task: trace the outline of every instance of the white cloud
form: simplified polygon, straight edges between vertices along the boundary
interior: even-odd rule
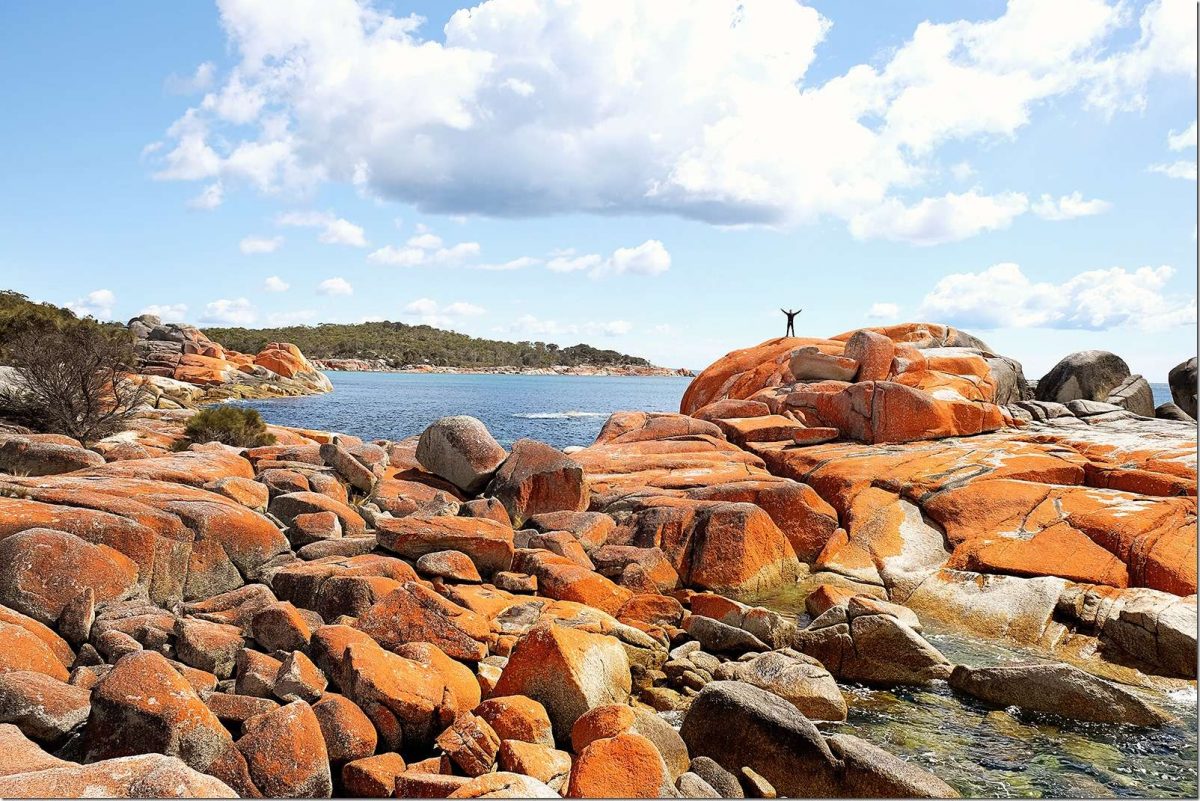
[[[900,309],[899,305],[895,303],[885,302],[876,302],[871,305],[866,315],[869,319],[893,320],[897,319],[899,315]]]
[[[592,278],[624,274],[657,275],[670,270],[671,255],[659,240],[648,240],[632,248],[617,248],[607,259],[598,254],[577,255],[574,249],[566,249],[553,252],[545,265],[550,271],[562,273],[588,271]]]
[[[141,309],[138,313],[139,315],[148,314],[157,316],[164,322],[183,322],[186,318],[189,307],[185,304],[180,303],[176,304],[151,304]]]
[[[984,231],[1007,228],[1015,217],[1024,213],[1030,205],[1025,195],[1011,192],[990,196],[972,190],[962,194],[949,193],[940,198],[925,198],[910,206],[895,199],[889,199],[869,211],[854,216],[849,223],[851,234],[860,239],[880,238],[922,245],[932,245],[962,240]]]
[[[976,172],[972,165],[966,161],[961,161],[951,166],[950,170],[951,174],[956,181],[965,182],[974,176]]]
[[[242,253],[247,255],[273,253],[285,242],[282,236],[269,237],[253,236],[248,236],[239,241],[239,248]]]
[[[219,180],[208,185],[197,195],[189,200],[187,203],[188,208],[195,210],[212,210],[220,206],[224,198],[224,192],[223,187]]]
[[[276,219],[277,224],[284,226],[319,228],[318,241],[327,244],[342,244],[358,247],[365,247],[367,242],[363,228],[331,213],[310,211],[311,212],[290,212],[278,215]]]
[[[249,326],[257,319],[257,311],[248,299],[242,297],[234,299],[219,299],[206,304],[204,312],[200,319],[201,323],[236,326]]]
[[[508,271],[517,270],[538,265],[542,263],[541,259],[523,256],[505,262],[497,263],[473,264],[469,266],[473,269],[492,271]]]
[[[670,254],[659,240],[648,240],[633,248],[617,248],[607,262],[598,268],[596,275],[621,274],[657,275],[669,270],[671,262]]]
[[[108,320],[112,318],[113,310],[116,301],[115,294],[109,289],[99,289],[90,292],[84,297],[65,304],[66,307],[81,317],[91,316],[99,320]]]
[[[1152,172],[1159,173],[1167,176],[1167,177],[1194,181],[1197,180],[1197,163],[1194,161],[1181,161],[1170,163],[1161,163],[1151,165],[1148,169]]]
[[[1197,146],[1197,124],[1194,120],[1188,128],[1178,133],[1171,131],[1168,136],[1168,146],[1171,151],[1189,150],[1187,149],[1195,150]]]
[[[1040,217],[1049,220],[1058,221],[1099,214],[1112,209],[1112,203],[1099,199],[1085,200],[1078,190],[1069,195],[1063,196],[1055,200],[1050,194],[1043,194],[1038,202],[1032,205],[1031,210]]]
[[[220,15],[236,62],[221,85],[173,124],[159,158],[159,179],[240,181],[267,193],[337,181],[435,213],[525,216],[570,212],[667,213],[722,224],[794,225],[833,217],[861,230],[865,220],[886,220],[905,196],[901,210],[948,204],[942,190],[927,186],[941,145],[1015,137],[1040,105],[1077,96],[1108,111],[1140,106],[1149,81],[1159,76],[1195,75],[1194,4],[1188,0],[1155,0],[1137,17],[1123,4],[1092,0],[1013,0],[996,20],[923,23],[882,59],[816,82],[807,76],[831,22],[792,0],[657,0],[652,3],[551,3],[546,0],[492,0],[455,12],[439,36],[423,38],[418,17],[401,17],[353,0],[313,4],[300,14],[286,4],[223,0]],[[920,242],[948,241],[996,226],[982,222],[946,226],[946,234],[923,235],[932,220],[898,226],[866,225],[896,239],[915,231]],[[990,187],[977,196],[1003,198],[1002,187]]]
[[[436,249],[442,247],[444,241],[438,236],[431,233],[421,233],[410,238],[406,244],[407,246],[422,249]]]
[[[1130,272],[1120,267],[1082,272],[1060,283],[1030,281],[1015,263],[999,263],[980,272],[951,274],[941,279],[924,299],[919,314],[920,318],[970,328],[984,329],[1041,327],[1061,329],[1103,330],[1120,327],[1154,330],[1196,323],[1196,299],[1168,294],[1163,290],[1175,271],[1170,266],[1144,267]]]
[[[347,280],[341,277],[334,277],[321,281],[318,285],[317,291],[322,294],[327,295],[349,295],[353,294],[353,287]]]
[[[198,65],[192,76],[185,77],[174,74],[169,75],[165,82],[166,90],[174,94],[192,94],[205,91],[213,85],[216,74],[216,66],[211,62],[207,61]]]
[[[283,292],[289,289],[290,285],[278,276],[271,276],[264,280],[264,289],[269,292]]]
[[[478,255],[481,249],[477,242],[465,242],[446,247],[439,247],[441,240],[437,237],[430,234],[422,234],[409,240],[409,244],[403,247],[386,246],[370,253],[367,258],[369,262],[386,265],[408,267],[431,265],[452,265],[459,264]],[[419,241],[421,245],[413,245],[413,241]],[[437,239],[437,244],[432,243]]]
[[[510,323],[495,329],[498,333],[527,337],[602,336],[608,337],[625,335],[633,331],[633,324],[623,320],[595,321],[580,323],[564,323],[554,320],[543,320],[529,313],[518,317]]]
[[[404,305],[402,312],[404,316],[414,318],[420,323],[441,328],[450,328],[463,318],[480,316],[486,313],[486,309],[478,305],[463,301],[454,302],[444,305],[430,298],[421,298]]]

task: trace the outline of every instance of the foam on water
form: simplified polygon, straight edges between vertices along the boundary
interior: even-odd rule
[[[515,413],[510,416],[521,419],[542,420],[574,420],[609,416],[609,412],[568,411],[564,412],[547,412]]]

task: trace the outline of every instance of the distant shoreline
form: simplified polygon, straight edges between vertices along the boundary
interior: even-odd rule
[[[409,374],[562,376],[597,377],[694,377],[696,372],[682,368],[675,369],[652,366],[620,365],[599,366],[591,365],[540,367],[501,366],[497,367],[460,367],[425,365],[406,365],[399,367],[386,366],[375,360],[343,359],[309,359],[317,369],[328,372],[371,372]]]

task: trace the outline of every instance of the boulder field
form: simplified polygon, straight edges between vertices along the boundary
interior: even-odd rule
[[[1196,678],[1196,427],[1090,398],[1035,400],[1017,365],[973,337],[939,325],[854,331],[828,340],[787,339],[732,353],[696,377],[677,414],[616,412],[590,447],[568,454],[529,439],[503,449],[477,419],[444,417],[413,439],[396,442],[275,426],[276,444],[242,450],[209,443],[177,451],[186,411],[147,411],[125,432],[89,450],[64,437],[0,434],[0,744],[10,757],[0,771],[5,796],[244,797],[950,797],[956,788],[877,744],[828,728],[847,717],[847,682],[886,688],[944,682],[971,702],[1111,725],[1158,726],[1168,718],[1128,684]],[[922,632],[933,623],[1025,645],[1046,656],[1031,664],[955,665]],[[764,599],[799,588],[805,614],[784,614]],[[1063,367],[1060,386],[1086,386]]]
[[[268,343],[258,354],[248,355],[224,348],[193,326],[174,323],[163,324],[158,316],[147,314],[131,319],[126,326],[133,337],[139,361],[138,372],[143,375],[157,408],[187,408],[199,403],[225,399],[303,395],[330,391],[333,387],[328,379],[295,345],[288,343]]]

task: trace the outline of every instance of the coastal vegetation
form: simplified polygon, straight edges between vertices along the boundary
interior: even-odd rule
[[[70,311],[45,304],[34,304],[15,292],[0,293],[0,361],[17,369],[8,371],[0,385],[0,418],[41,433],[64,434],[88,445],[125,428],[127,422],[147,395],[143,382],[130,378],[136,370],[137,360],[130,335],[122,328],[100,324],[90,318],[78,319]]]
[[[354,324],[322,324],[314,326],[290,326],[278,328],[207,328],[207,334],[227,348],[246,353],[257,353],[270,342],[290,342],[298,346],[310,359],[384,359],[392,367],[425,364],[435,366],[484,368],[509,366],[539,367],[591,365],[598,366],[651,366],[646,359],[580,343],[566,347],[539,341],[512,342],[478,338],[425,325],[412,325],[400,322],[383,321]]]
[[[274,444],[276,437],[268,432],[266,424],[256,410],[253,409],[224,405],[202,409],[187,420],[184,431],[187,440],[184,447],[190,444],[216,442],[236,447],[248,448]]]

